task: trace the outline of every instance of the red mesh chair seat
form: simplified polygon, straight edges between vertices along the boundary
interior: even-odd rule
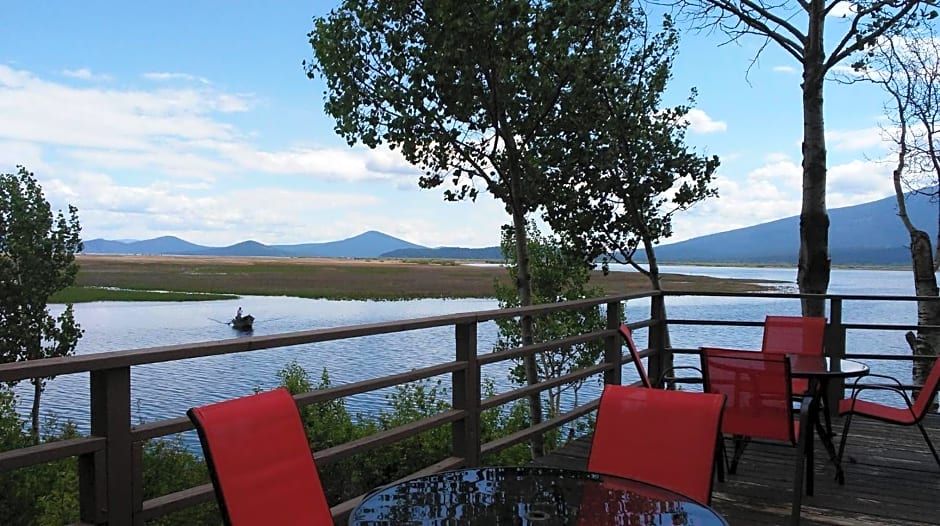
[[[637,480],[669,489],[706,504],[710,501],[716,450],[725,398],[716,394],[651,389],[611,385],[607,385],[602,393],[588,465],[589,471]]]
[[[916,416],[907,408],[897,408],[870,401],[862,400],[855,400],[853,405],[853,401],[850,397],[849,399],[844,399],[839,402],[839,414],[845,414],[851,412],[858,415],[863,415],[872,418],[901,425],[914,425],[917,420]]]
[[[860,379],[855,381],[850,398],[841,400],[839,404],[839,413],[846,417],[839,449],[838,458],[842,458],[853,415],[857,415],[899,425],[917,425],[938,466],[940,466],[940,457],[921,422],[934,399],[940,386],[940,356],[935,361],[926,381],[912,403],[900,381],[892,377],[878,374],[869,374],[865,379],[878,378],[890,381],[890,384],[879,384],[859,383]],[[903,400],[906,407],[898,408],[875,402],[859,399],[862,392],[873,390],[893,392]]]
[[[332,525],[333,521],[318,475],[296,404],[286,388],[190,409],[187,413],[197,428],[225,525],[248,526],[266,524],[289,525]]]
[[[762,352],[780,354],[801,354],[822,356],[824,351],[824,341],[826,321],[826,317],[792,316],[765,316]],[[793,393],[802,394],[809,390],[809,380],[801,378],[791,379],[791,389]]]

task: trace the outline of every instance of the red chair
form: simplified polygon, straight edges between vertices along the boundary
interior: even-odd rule
[[[225,525],[246,526],[265,524],[292,525],[333,525],[333,520],[319,478],[295,401],[284,388],[190,409],[187,413],[198,432]]]
[[[811,397],[804,397],[799,422],[794,422],[789,359],[786,355],[771,355],[749,351],[714,348],[702,348],[703,372],[706,392],[724,394],[727,398],[721,431],[734,437],[734,454],[728,468],[729,473],[734,473],[745,448],[752,438],[776,441],[798,447],[794,480],[794,497],[793,520],[798,524],[802,498],[803,480],[805,475],[808,493],[812,493],[813,454],[801,429],[806,433],[813,432],[808,420]]]
[[[607,385],[602,393],[588,465],[588,471],[633,479],[662,487],[685,495],[701,503],[709,504],[711,496],[715,458],[724,402],[724,396],[702,393],[662,390],[613,385]]]
[[[907,426],[917,425],[921,432],[936,462],[940,467],[940,458],[923,425],[922,421],[933,401],[940,385],[940,358],[938,356],[924,385],[912,403],[900,381],[892,377],[876,374],[869,374],[865,378],[876,377],[892,381],[896,385],[872,384],[859,384],[857,379],[853,387],[851,397],[840,401],[839,406],[839,414],[846,417],[839,449],[838,458],[842,459],[853,414],[889,423]],[[857,398],[865,390],[879,390],[897,393],[903,398],[907,408],[897,408]]]
[[[653,387],[646,370],[641,360],[639,351],[633,339],[631,329],[625,324],[620,324],[619,331],[625,343],[628,348],[642,383],[644,387],[651,388]]]
[[[826,317],[788,316],[765,316],[763,339],[761,351],[767,353],[792,355],[798,354],[822,356],[824,351],[824,341],[826,321]],[[792,379],[792,392],[800,395],[807,392],[809,388],[809,380],[802,378]]]

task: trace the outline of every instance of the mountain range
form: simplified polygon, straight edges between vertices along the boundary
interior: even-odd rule
[[[253,240],[222,247],[202,246],[171,236],[138,241],[122,241],[95,239],[84,242],[84,254],[99,254],[309,257],[372,258],[384,257],[495,260],[502,259],[499,247],[470,248],[456,247],[425,247],[376,231],[369,231],[350,238],[332,242],[283,245],[266,245]],[[909,237],[898,216],[894,196],[872,202],[830,210],[830,253],[834,265],[910,265]],[[658,246],[655,251],[661,263],[733,263],[794,265],[798,260],[799,240],[799,217],[795,216],[752,226],[699,237],[680,242]],[[915,226],[924,229],[936,240],[938,220],[938,203],[930,197],[920,194],[909,194],[907,198],[908,213]]]
[[[829,251],[832,263],[838,265],[910,265],[909,235],[898,216],[896,197],[891,197],[848,207],[830,209]],[[657,247],[656,256],[661,262],[734,263],[795,265],[798,261],[799,243],[799,216],[795,216],[743,228],[709,235]],[[927,194],[934,189],[921,193],[910,193],[905,197],[908,216],[916,227],[925,231],[936,241],[940,206],[935,198]]]

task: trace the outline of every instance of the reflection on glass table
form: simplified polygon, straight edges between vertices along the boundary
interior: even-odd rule
[[[636,481],[581,471],[530,467],[491,467],[450,471],[417,478],[379,489],[366,497],[350,515],[349,524],[357,526],[402,525],[566,525],[589,526],[617,525],[716,526],[727,525],[723,518],[710,508],[678,493]]]

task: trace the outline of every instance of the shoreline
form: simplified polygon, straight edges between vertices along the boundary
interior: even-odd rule
[[[495,298],[495,283],[508,283],[508,272],[501,266],[458,260],[365,259],[197,256],[87,255],[81,254],[77,256],[80,268],[75,285],[79,289],[73,297],[81,298],[83,292],[95,290],[98,297],[84,301],[106,301],[100,293],[107,288],[122,289],[126,301],[144,300],[167,301],[158,297],[144,298],[142,292],[159,291],[186,293],[272,296],[280,295],[310,298],[360,300],[399,300],[429,298]],[[685,275],[667,273],[663,275],[663,288],[703,291],[753,292],[766,290],[766,285],[784,282]],[[590,284],[610,295],[640,292],[652,289],[646,277],[636,272],[610,272],[606,275],[597,270],[592,272]],[[140,292],[142,297],[136,298],[126,291]],[[182,299],[206,299],[195,297]]]

